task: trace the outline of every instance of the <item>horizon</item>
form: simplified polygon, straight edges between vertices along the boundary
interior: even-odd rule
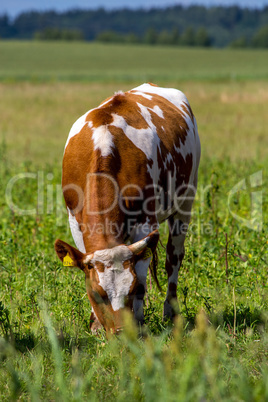
[[[42,0],[28,0],[23,2],[24,6],[21,5],[21,1],[17,0],[11,0],[5,5],[0,5],[0,16],[6,15],[13,19],[24,13],[37,12],[41,13],[50,12],[63,13],[74,10],[85,11],[103,9],[107,11],[115,11],[123,9],[136,10],[145,10],[166,8],[180,6],[187,8],[194,6],[202,6],[207,8],[216,7],[222,7],[226,8],[235,6],[244,9],[263,9],[268,6],[268,0],[256,0],[253,5],[251,0],[239,0],[235,2],[231,0],[182,0],[178,1],[162,0],[148,0],[145,2],[141,0],[135,0],[130,6],[126,0],[114,0],[112,6],[110,0],[103,0],[95,1],[93,6],[88,5],[86,0],[59,0],[56,2],[51,0],[47,0],[45,6]]]

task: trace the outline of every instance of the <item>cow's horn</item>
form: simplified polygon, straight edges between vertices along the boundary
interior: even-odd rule
[[[128,246],[130,250],[133,254],[137,254],[141,252],[148,244],[150,240],[150,236],[148,236],[143,239],[134,243],[129,246]]]

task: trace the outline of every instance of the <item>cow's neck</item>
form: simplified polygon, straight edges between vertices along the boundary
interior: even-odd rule
[[[111,176],[107,174],[92,174],[89,178],[85,191],[85,200],[82,217],[83,225],[83,235],[85,246],[87,252],[93,252],[97,250],[113,247],[117,245],[122,244],[123,240],[124,224],[124,216],[118,205],[118,194]]]

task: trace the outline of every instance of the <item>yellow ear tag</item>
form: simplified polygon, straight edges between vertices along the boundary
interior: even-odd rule
[[[145,260],[152,256],[152,252],[150,248],[147,247],[145,251],[143,259]]]
[[[74,266],[74,263],[72,259],[69,254],[68,252],[65,257],[63,259],[63,265],[66,266]]]

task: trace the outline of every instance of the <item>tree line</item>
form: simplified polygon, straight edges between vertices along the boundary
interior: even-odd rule
[[[268,6],[261,9],[251,9],[234,6],[229,7],[179,6],[162,8],[154,8],[147,10],[142,9],[132,10],[126,8],[110,11],[100,8],[96,10],[72,10],[60,13],[54,11],[44,12],[23,12],[12,21],[7,14],[0,16],[0,39],[71,40],[95,40],[103,42],[159,44],[166,45],[207,46],[222,47],[226,46],[241,47],[268,47]]]
[[[188,27],[181,35],[177,27],[170,31],[165,30],[158,32],[153,28],[148,28],[148,29],[143,36],[139,36],[134,33],[124,34],[120,34],[114,31],[104,31],[96,36],[96,41],[110,43],[108,42],[119,43],[130,43],[139,44],[139,43],[151,45],[164,45],[187,46],[192,46],[207,47],[211,46],[212,41],[206,29],[203,27],[198,28],[196,31],[192,27]]]

